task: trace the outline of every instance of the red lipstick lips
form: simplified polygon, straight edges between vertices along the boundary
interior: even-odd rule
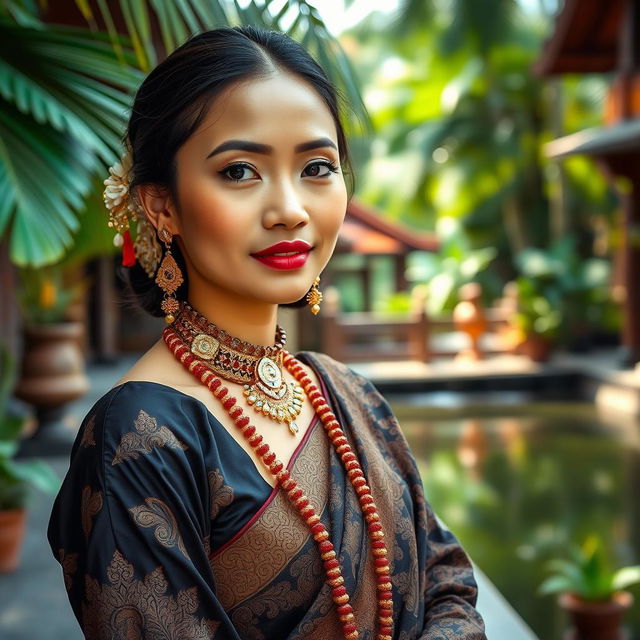
[[[269,268],[280,270],[288,270],[299,269],[305,264],[311,250],[312,246],[306,242],[299,240],[293,241],[283,241],[250,255],[254,258]]]

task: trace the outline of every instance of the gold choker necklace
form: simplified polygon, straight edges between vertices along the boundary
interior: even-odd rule
[[[304,390],[295,382],[286,383],[283,374],[283,355],[286,342],[286,333],[281,327],[277,326],[274,346],[255,345],[232,336],[218,327],[196,311],[188,304],[183,302],[179,313],[172,326],[193,354],[217,375],[227,381],[243,385],[243,394],[247,402],[255,411],[280,423],[286,423],[291,433],[295,435],[300,430],[295,421],[301,412],[304,399]]]

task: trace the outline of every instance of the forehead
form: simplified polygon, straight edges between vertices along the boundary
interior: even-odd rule
[[[336,125],[327,105],[310,83],[291,74],[277,72],[267,77],[245,80],[230,86],[212,101],[199,127],[185,145],[191,147],[209,147],[230,138],[250,139],[274,145],[297,144],[302,141],[320,137],[330,137],[337,145],[337,134]]]

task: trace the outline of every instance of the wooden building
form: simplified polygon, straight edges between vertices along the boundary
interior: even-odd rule
[[[375,261],[381,258],[393,259],[394,291],[403,291],[407,289],[407,283],[405,278],[407,255],[413,251],[438,252],[439,240],[434,232],[418,232],[401,224],[390,221],[379,212],[354,199],[349,203],[336,248],[336,258],[329,263],[326,280],[330,281],[340,274],[344,274],[347,270],[340,267],[340,256],[347,254],[360,257],[359,264],[350,272],[359,279],[363,300],[363,311],[370,311],[372,307],[372,274]]]
[[[623,213],[621,234],[622,244],[619,255],[624,323],[622,341],[625,351],[622,364],[631,366],[640,361],[640,221],[640,0],[566,0],[556,19],[554,32],[545,45],[535,69],[540,75],[602,73],[610,74],[611,79],[604,116],[605,124],[602,128],[583,131],[553,141],[546,146],[546,152],[549,157],[558,159],[573,154],[586,154],[594,157],[618,193]]]

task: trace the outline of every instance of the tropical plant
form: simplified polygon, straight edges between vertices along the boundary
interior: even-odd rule
[[[600,123],[606,80],[597,77],[542,80],[531,70],[551,29],[558,2],[525,3],[514,0],[426,0],[404,0],[395,29],[382,29],[384,17],[374,14],[350,32],[365,81],[365,97],[375,129],[375,144],[358,195],[391,217],[422,229],[437,229],[439,218],[458,218],[469,250],[495,246],[496,256],[483,278],[491,273],[505,283],[518,273],[515,256],[532,246],[546,247],[570,232],[597,235],[600,249],[614,220],[615,205],[605,181],[588,158],[573,158],[561,166],[546,159],[543,146],[549,139]],[[582,257],[589,257],[591,250],[583,250]]]
[[[5,15],[0,17],[0,191],[0,236],[7,234],[11,259],[15,264],[38,266],[58,260],[72,243],[79,226],[78,216],[91,189],[93,176],[118,153],[123,120],[133,91],[142,75],[130,65],[124,65],[116,57],[107,37],[85,30],[19,23],[8,16],[5,2]]]
[[[23,508],[26,504],[32,487],[51,494],[55,493],[59,486],[59,479],[51,467],[43,461],[36,460],[26,461],[16,461],[15,456],[19,447],[19,439],[25,423],[24,417],[13,414],[9,408],[9,398],[15,382],[15,365],[6,349],[0,348],[0,369],[2,373],[0,377],[0,510],[9,510]]]
[[[515,282],[516,286],[518,307],[512,320],[520,332],[522,340],[533,335],[539,336],[551,341],[556,338],[563,319],[562,311],[553,305],[542,289],[537,288],[537,281],[524,277],[519,277]]]
[[[37,269],[28,267],[19,269],[19,276],[20,286],[18,294],[18,298],[25,320],[30,324],[44,324],[61,322],[68,319],[68,314],[70,306],[79,299],[82,293],[86,288],[86,282],[81,280],[69,285],[65,280],[65,267],[61,262],[54,265],[49,265]]]
[[[373,120],[387,145],[379,145],[381,162],[386,165],[396,159],[394,166],[404,172],[403,193],[389,202],[394,213],[412,213],[414,222],[421,218],[433,224],[436,216],[471,216],[475,228],[491,224],[495,244],[496,223],[503,222],[501,234],[509,230],[517,243],[526,229],[516,228],[523,222],[540,224],[540,215],[519,219],[520,195],[529,210],[544,202],[539,154],[542,127],[539,96],[541,83],[530,74],[530,67],[539,50],[543,20],[524,13],[516,0],[496,0],[480,3],[469,0],[448,2],[426,1],[432,19],[422,23],[420,36],[423,43],[417,51],[398,42],[393,64],[381,65],[376,85],[387,94],[372,104]],[[373,165],[366,192],[368,197],[388,199],[384,194],[389,182],[376,180],[380,168]],[[407,18],[417,10],[414,3],[407,3]],[[391,181],[397,178],[393,169],[387,172]]]
[[[0,13],[0,239],[7,238],[11,260],[18,265],[38,266],[58,261],[71,246],[82,221],[79,216],[91,191],[96,189],[94,178],[120,154],[120,140],[132,94],[146,71],[191,34],[217,25],[250,24],[286,31],[312,51],[342,89],[348,101],[351,114],[364,114],[353,70],[335,38],[331,36],[316,9],[304,0],[283,2],[253,0],[242,5],[231,0],[155,0],[151,2],[98,2],[97,14],[86,0],[62,0],[54,5],[43,0],[1,0]],[[78,24],[86,23],[86,28],[64,27],[47,23],[75,10],[78,14]],[[159,25],[161,44],[152,39],[152,25]]]
[[[570,547],[569,559],[559,559],[551,560],[547,566],[552,575],[545,579],[538,589],[539,593],[543,595],[562,593],[570,593],[585,601],[606,601],[612,598],[614,594],[631,586],[640,583],[640,565],[623,567],[613,571],[607,562],[602,544],[596,536],[589,536],[581,547]]]
[[[409,265],[407,271],[407,279],[415,284],[422,283],[427,287],[427,312],[432,316],[437,316],[446,311],[451,311],[458,301],[457,296],[458,289],[465,284],[479,279],[496,255],[496,250],[493,246],[480,249],[472,249],[469,240],[462,230],[459,219],[442,217],[438,220],[437,229],[440,245],[438,253],[415,252],[409,256]]]
[[[577,249],[575,236],[566,236],[546,250],[529,248],[516,255],[516,265],[520,275],[517,280],[519,310],[516,319],[526,333],[530,332],[549,337],[559,336],[566,343],[588,334],[590,330],[602,324],[608,307],[611,303],[609,289],[610,265],[607,260],[600,258],[583,258]]]

